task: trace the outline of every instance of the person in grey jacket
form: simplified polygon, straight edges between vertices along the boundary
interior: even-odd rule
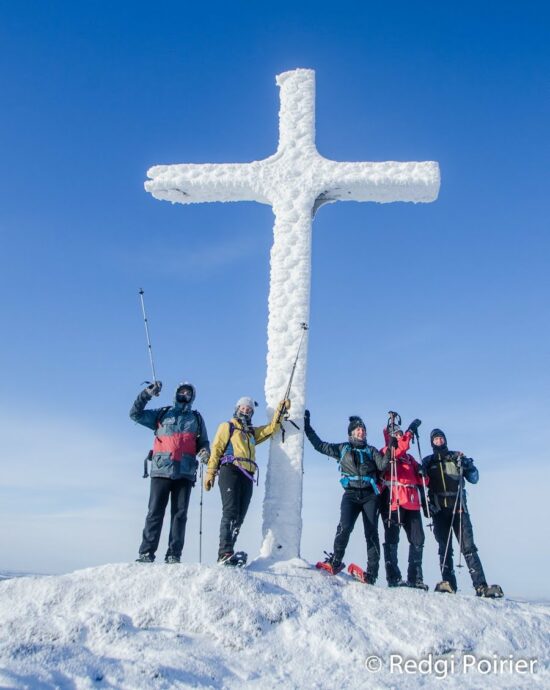
[[[343,559],[348,542],[358,516],[362,513],[367,550],[367,559],[366,582],[373,585],[378,575],[380,555],[380,549],[378,533],[379,497],[378,480],[389,464],[391,450],[389,446],[384,456],[373,446],[368,445],[366,441],[366,426],[360,417],[355,416],[349,417],[348,434],[348,441],[341,443],[329,443],[321,441],[311,426],[309,410],[305,410],[304,431],[316,451],[337,459],[341,475],[340,481],[345,490],[342,498],[340,520],[335,537],[333,551],[326,560],[326,569],[335,574],[344,568]]]
[[[158,396],[162,388],[161,381],[155,381],[139,394],[130,411],[130,418],[155,432],[154,444],[151,453],[151,478],[148,510],[137,562],[150,563],[154,561],[160,538],[165,513],[169,498],[171,502],[171,518],[167,552],[165,558],[165,563],[180,563],[184,542],[188,508],[192,488],[195,483],[198,464],[197,457],[203,462],[207,461],[210,453],[208,437],[204,421],[199,412],[191,410],[196,394],[194,386],[186,382],[177,386],[173,405],[161,408],[146,410],[146,406],[153,396]]]

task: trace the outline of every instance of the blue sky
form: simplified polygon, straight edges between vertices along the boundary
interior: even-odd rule
[[[548,557],[537,552],[549,537],[542,513],[546,490],[531,480],[546,472],[549,456],[539,437],[549,415],[548,224],[548,11],[544,3],[391,3],[209,3],[205,9],[194,3],[61,3],[35,4],[0,3],[0,232],[4,260],[1,274],[4,448],[0,481],[0,569],[52,571],[135,557],[145,512],[148,489],[139,474],[150,436],[126,417],[132,400],[150,375],[137,290],[145,289],[158,374],[167,388],[159,403],[169,402],[173,386],[183,378],[194,381],[211,436],[241,395],[252,395],[263,403],[269,264],[273,216],[268,207],[250,203],[182,206],[156,201],[142,189],[148,167],[161,163],[249,161],[264,158],[276,149],[278,98],[274,75],[299,66],[317,70],[317,147],[322,154],[336,160],[438,160],[442,171],[441,195],[434,205],[337,203],[320,209],[314,224],[311,326],[307,396],[314,426],[325,440],[343,440],[348,414],[360,414],[367,420],[370,441],[380,445],[388,408],[423,420],[423,452],[428,452],[427,432],[435,425],[447,430],[450,445],[476,458],[482,478],[472,492],[474,526],[489,576],[517,594],[547,596]],[[332,543],[340,495],[336,469],[306,446],[304,555],[313,560]],[[241,544],[253,552],[260,531],[262,485],[253,502]],[[211,554],[215,553],[219,496],[207,496]],[[191,510],[188,560],[196,559],[196,495]],[[357,529],[349,555],[364,560],[364,547]],[[428,534],[427,562],[434,560],[433,538]]]

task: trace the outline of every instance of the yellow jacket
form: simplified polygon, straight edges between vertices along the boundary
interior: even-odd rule
[[[280,428],[280,422],[276,421],[279,414],[279,407],[275,412],[270,423],[263,426],[255,427],[248,432],[244,430],[242,424],[233,417],[230,422],[224,422],[219,425],[211,447],[211,452],[207,467],[207,472],[214,475],[218,472],[223,455],[231,455],[236,459],[233,463],[251,474],[255,473],[256,467],[254,463],[249,461],[255,461],[255,446],[266,440]],[[230,439],[230,423],[234,428]]]

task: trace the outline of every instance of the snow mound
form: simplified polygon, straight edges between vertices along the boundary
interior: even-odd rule
[[[17,578],[0,581],[0,688],[110,688],[123,689],[208,687],[215,688],[290,688],[439,687],[442,680],[434,675],[389,673],[390,654],[421,660],[431,655],[458,664],[465,654],[486,658],[538,659],[534,673],[483,673],[483,669],[450,674],[446,681],[454,687],[549,688],[550,676],[547,655],[550,625],[550,605],[501,600],[491,601],[460,595],[452,596],[405,589],[391,590],[363,585],[344,575],[333,577],[316,571],[299,559],[266,567],[255,562],[246,571],[202,565],[119,564],[92,568],[65,575]],[[382,659],[382,671],[369,674],[365,661],[374,654]]]

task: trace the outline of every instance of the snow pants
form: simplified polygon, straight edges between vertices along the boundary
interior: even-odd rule
[[[222,516],[220,526],[219,556],[233,552],[235,543],[249,506],[253,489],[253,482],[249,479],[238,469],[229,463],[221,467],[218,480],[222,501]]]
[[[363,489],[347,488],[342,496],[340,521],[337,528],[333,550],[335,559],[342,562],[351,533],[360,513],[362,516],[365,536],[367,547],[367,573],[374,581],[378,575],[380,552],[378,533],[378,520],[379,510],[378,497],[371,487]]]
[[[405,531],[409,544],[407,582],[414,583],[423,581],[422,561],[424,544],[425,540],[420,510],[412,510],[400,508],[401,524]],[[385,542],[383,546],[387,581],[389,585],[394,584],[402,579],[401,572],[398,565],[398,547],[400,535],[400,527],[398,523],[398,510],[391,511],[391,517],[389,520],[389,495],[387,489],[381,496],[380,513],[384,528]]]
[[[172,479],[151,477],[148,511],[139,552],[141,554],[148,553],[155,554],[159,543],[165,513],[169,498],[171,501],[171,517],[167,556],[173,556],[180,559],[184,543],[188,509],[193,481],[185,479]]]
[[[453,549],[451,528],[462,547],[462,551],[471,576],[473,586],[477,587],[482,584],[487,584],[481,562],[477,552],[477,548],[474,542],[473,530],[469,514],[465,511],[453,513],[453,508],[442,508],[433,514],[434,535],[438,543],[439,556],[442,579],[448,581],[456,591],[457,585],[453,562]]]

